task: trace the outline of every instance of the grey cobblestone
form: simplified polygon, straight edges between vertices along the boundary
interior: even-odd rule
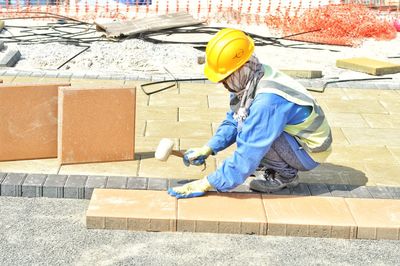
[[[292,194],[295,195],[307,196],[311,196],[310,190],[308,188],[307,184],[304,183],[300,183],[300,184],[292,189],[291,190]]]
[[[83,175],[69,175],[64,186],[64,198],[84,199],[85,197],[85,185],[88,177]]]
[[[59,73],[57,72],[49,72],[45,73],[44,77],[47,78],[56,78],[57,77]]]
[[[370,193],[371,194],[373,198],[380,199],[390,199],[392,198],[391,193],[385,188],[387,187],[372,186],[368,186],[367,188]]]
[[[109,176],[107,181],[106,188],[111,189],[125,189],[127,185],[127,177],[121,176]]]
[[[43,195],[43,186],[46,180],[47,176],[48,175],[42,174],[28,174],[23,184],[22,185],[22,196],[25,197],[42,197]]]
[[[148,181],[148,185],[147,189],[150,190],[167,190],[168,183],[168,179],[160,178],[149,178]]]
[[[4,179],[1,185],[1,191],[0,195],[3,196],[21,197],[22,195],[22,185],[25,179],[26,175],[27,174],[20,173],[8,173]]]
[[[328,184],[329,191],[330,191],[332,196],[337,197],[343,197],[348,198],[352,197],[352,196],[347,185],[343,184]]]
[[[387,189],[390,193],[392,197],[392,198],[399,199],[400,199],[400,187],[387,187]]]
[[[64,186],[67,179],[67,175],[48,175],[48,176],[43,186],[43,197],[56,198],[63,198],[64,196]]]
[[[329,190],[328,186],[325,184],[320,184],[314,183],[316,184],[308,184],[308,187],[312,196],[332,196],[330,191]]]
[[[83,79],[86,75],[86,73],[84,73],[74,72],[71,77],[71,78],[76,79]]]
[[[0,196],[31,197],[69,198],[84,199],[90,199],[95,188],[157,190],[164,191],[172,187],[181,186],[187,183],[194,181],[194,179],[174,179],[114,176],[110,177],[102,176],[89,176],[71,175],[73,176],[59,175],[31,174],[17,173],[0,173]],[[400,187],[365,186],[361,186],[338,184],[311,184],[301,183],[293,189],[285,189],[271,194],[282,195],[321,196],[332,196],[350,198],[400,199]],[[242,185],[229,192],[246,193],[253,193],[247,185]],[[210,191],[217,191],[213,189]]]
[[[60,72],[57,76],[57,78],[71,78],[73,74],[71,73],[62,72],[61,74]]]
[[[85,74],[84,78],[89,79],[98,79],[99,75],[98,74],[88,73],[86,74]]]
[[[45,75],[45,73],[41,72],[33,72],[31,76],[34,77],[44,77]]]
[[[146,190],[148,182],[148,178],[140,177],[129,177],[128,180],[127,185],[127,189],[145,190]]]
[[[95,188],[105,188],[106,186],[108,177],[106,176],[89,176],[86,182],[85,189],[85,199],[90,199]]]
[[[353,197],[358,198],[372,198],[372,196],[368,190],[365,186],[358,186],[352,185],[354,186],[349,186],[349,190]]]

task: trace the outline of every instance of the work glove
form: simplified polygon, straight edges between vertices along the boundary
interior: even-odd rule
[[[207,177],[202,178],[204,179],[200,179],[186,184],[182,186],[171,188],[168,189],[168,194],[177,198],[188,198],[197,197],[205,195],[205,191],[206,192],[212,188],[211,184],[208,181]]]
[[[202,146],[204,147],[190,149],[185,153],[183,157],[183,161],[186,166],[189,166],[190,164],[195,165],[201,165],[205,163],[205,161],[208,157],[208,156],[212,154],[212,150],[211,148],[207,146]]]

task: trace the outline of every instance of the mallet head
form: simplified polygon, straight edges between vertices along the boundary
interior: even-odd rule
[[[170,139],[164,138],[160,141],[155,153],[155,158],[161,161],[167,161],[173,149],[174,143],[174,141]]]

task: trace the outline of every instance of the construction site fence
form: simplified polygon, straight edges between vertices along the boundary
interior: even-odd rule
[[[285,17],[296,16],[308,9],[328,6],[333,5],[354,4],[367,6],[380,12],[382,16],[395,17],[399,17],[400,4],[400,0],[289,0],[255,0],[251,1],[237,0],[0,0],[0,17],[6,18],[19,17],[32,17],[32,14],[41,12],[67,16],[78,19],[88,21],[100,18],[113,18],[122,20],[127,19],[139,18],[156,15],[165,15],[178,12],[186,12],[190,14],[195,18],[203,20],[243,24],[243,23],[254,24],[261,24],[266,21],[266,17],[275,16]]]
[[[101,19],[112,19],[121,21],[157,15],[166,15],[179,12],[185,12],[202,21],[242,25],[259,25],[266,26],[276,32],[281,36],[290,36],[294,40],[325,44],[349,46],[356,46],[362,43],[365,39],[372,38],[378,40],[393,40],[397,35],[394,21],[400,17],[400,0],[362,1],[316,0],[255,0],[251,1],[237,0],[118,0],[114,1],[104,0],[0,0],[0,18],[8,18],[33,17],[38,18],[64,16],[86,22],[91,22]]]

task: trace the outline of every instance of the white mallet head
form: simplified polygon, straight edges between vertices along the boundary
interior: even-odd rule
[[[166,161],[170,155],[172,151],[174,145],[174,141],[170,139],[164,138],[160,141],[155,153],[155,158],[161,161]]]

